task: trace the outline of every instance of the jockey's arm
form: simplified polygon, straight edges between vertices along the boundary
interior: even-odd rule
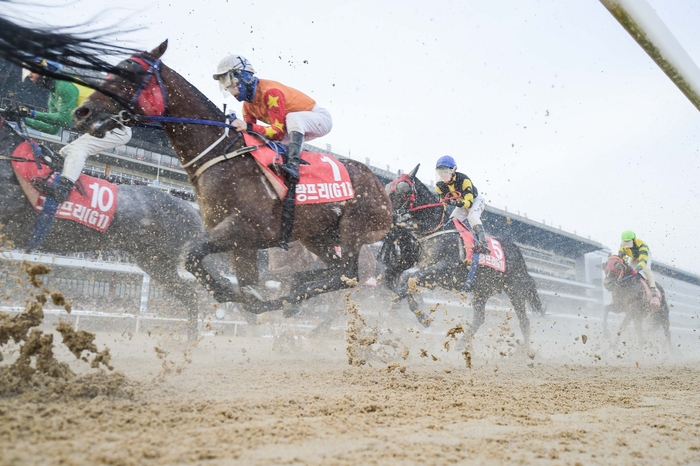
[[[647,245],[643,242],[640,239],[638,245],[639,255],[637,259],[638,268],[642,269],[646,267],[649,257],[649,249]]]
[[[72,111],[76,108],[78,100],[79,94],[78,88],[70,82],[57,80],[51,98],[48,112],[34,112],[33,118],[25,118],[25,124],[34,129],[50,134],[57,134],[63,128],[69,128],[72,123]]]
[[[273,88],[266,91],[263,97],[263,100],[267,114],[270,126],[258,125],[255,117],[246,113],[245,104],[243,110],[244,121],[252,126],[252,131],[262,135],[271,140],[282,140],[286,133],[286,104],[284,95],[281,90]]]
[[[461,186],[457,187],[462,195],[463,196],[458,199],[464,203],[464,209],[469,209],[474,203],[474,194],[472,191],[472,183],[470,179],[465,176],[461,183]],[[459,179],[457,182],[459,183]]]

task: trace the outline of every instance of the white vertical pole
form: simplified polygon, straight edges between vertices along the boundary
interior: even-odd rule
[[[140,315],[146,314],[149,295],[150,281],[150,276],[144,272],[143,278],[141,294],[140,309],[139,311]]]
[[[698,110],[700,110],[700,70],[691,58],[649,4],[644,0],[600,0],[615,18],[676,85]]]

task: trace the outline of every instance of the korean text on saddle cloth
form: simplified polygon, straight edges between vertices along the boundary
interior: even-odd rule
[[[118,189],[116,185],[105,180],[96,178],[81,174],[79,178],[80,184],[85,187],[86,197],[74,188],[55,214],[56,218],[71,220],[101,232],[107,231],[116,210]],[[20,185],[36,212],[41,212],[47,198],[35,188],[31,182],[34,177],[45,177],[51,175],[51,170],[44,164],[39,170],[34,162],[30,142],[23,142],[13,151],[13,155],[16,159],[12,163]]]

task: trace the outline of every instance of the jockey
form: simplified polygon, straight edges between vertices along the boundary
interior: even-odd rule
[[[243,104],[243,120],[235,120],[231,123],[239,131],[250,131],[258,133],[272,140],[281,141],[288,145],[287,164],[279,166],[296,183],[299,179],[298,165],[303,142],[311,140],[328,134],[332,128],[332,118],[327,110],[317,105],[315,101],[300,91],[271,80],[261,79],[254,76],[255,70],[244,56],[230,55],[223,58],[219,63],[213,78],[219,82],[222,90],[227,91]],[[269,126],[257,125],[257,120],[267,123]]]
[[[22,69],[22,80],[28,77],[35,85],[48,89],[50,93],[48,103],[48,112],[41,112],[21,107],[17,110],[18,114],[27,126],[37,130],[51,134],[58,134],[62,128],[69,128],[72,123],[72,111],[84,101],[94,91],[89,88],[66,81],[58,80],[31,72],[26,69]],[[131,137],[131,129],[126,126],[107,132],[103,139],[85,134],[62,148],[59,152],[64,159],[64,166],[62,174],[57,183],[53,184],[42,180],[37,180],[33,183],[40,191],[61,203],[66,200],[83,169],[87,158],[98,153],[127,143]],[[36,62],[51,72],[62,71],[61,65],[48,60],[36,59]]]
[[[484,254],[490,254],[484,228],[481,219],[481,215],[485,208],[485,199],[481,196],[469,177],[462,173],[456,171],[457,167],[454,159],[450,156],[444,156],[437,160],[436,169],[436,176],[439,180],[436,184],[436,191],[442,199],[448,198],[447,205],[456,206],[450,217],[462,221],[467,220],[475,233],[480,244],[480,251]]]
[[[651,270],[651,265],[650,252],[646,243],[642,240],[636,237],[635,233],[630,230],[626,230],[621,235],[622,242],[619,248],[618,256],[627,261],[634,273],[643,272],[650,287],[653,293],[652,304],[656,305],[660,305],[659,297],[660,295],[655,285],[655,281],[654,276]]]

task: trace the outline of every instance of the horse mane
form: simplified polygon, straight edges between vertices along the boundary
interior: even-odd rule
[[[187,86],[198,98],[204,102],[210,111],[214,112],[217,117],[221,120],[225,117],[224,112],[215,105],[211,100],[179,73],[172,69],[173,68],[167,67],[171,70],[178,75]]]
[[[90,30],[82,33],[77,32],[84,24],[61,28],[54,28],[19,24],[4,11],[0,16],[0,58],[31,71],[56,79],[73,82],[100,90],[99,84],[85,81],[66,72],[52,72],[36,63],[32,59],[38,57],[54,61],[68,67],[78,70],[104,73],[121,74],[121,70],[103,58],[133,53],[132,49],[107,43],[105,37],[116,30],[110,28]],[[0,3],[12,3],[12,0],[0,0]]]
[[[414,177],[413,179],[416,190],[417,198],[423,198],[427,197],[431,202],[438,202],[438,197],[437,193],[429,188],[418,178]]]

